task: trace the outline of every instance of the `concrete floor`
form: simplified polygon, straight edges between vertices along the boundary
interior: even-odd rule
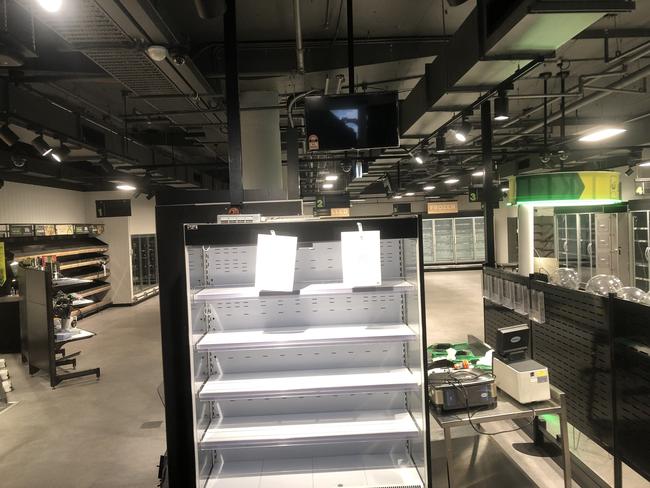
[[[53,391],[44,376],[30,377],[17,356],[5,355],[15,388],[9,400],[18,404],[0,414],[0,488],[31,488],[43,486],[54,488],[95,488],[108,487],[141,488],[157,486],[156,467],[159,456],[165,451],[164,409],[156,391],[162,380],[158,298],[154,298],[133,307],[110,309],[79,322],[81,326],[98,333],[97,337],[68,348],[69,352],[78,348],[83,351],[78,368],[101,366],[102,379],[78,379],[63,383]],[[481,271],[425,273],[428,342],[461,341],[469,334],[483,337]],[[562,487],[560,469],[549,459],[522,454],[513,448],[513,444],[529,442],[521,432],[493,437],[503,450],[540,488]],[[490,427],[498,430],[513,428],[511,424],[497,423]],[[489,478],[484,483],[470,484],[473,488],[493,486]],[[459,442],[473,433],[459,431]],[[432,432],[434,440],[442,432]]]
[[[77,368],[101,367],[102,379],[76,379],[67,381],[52,390],[46,377],[39,374],[31,378],[17,356],[6,355],[15,390],[8,400],[19,403],[0,414],[0,486],[4,488],[34,488],[39,487],[62,488],[148,488],[157,486],[157,461],[165,450],[164,409],[156,391],[162,380],[158,301],[154,298],[134,307],[109,309],[80,322],[80,326],[98,333],[96,338],[66,347],[67,352],[83,350]]]

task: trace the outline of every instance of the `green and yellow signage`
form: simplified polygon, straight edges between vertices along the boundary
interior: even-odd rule
[[[620,173],[611,171],[582,171],[580,172],[564,172],[528,175],[523,175],[509,178],[509,204],[528,205],[539,207],[606,205],[621,202],[621,196]]]

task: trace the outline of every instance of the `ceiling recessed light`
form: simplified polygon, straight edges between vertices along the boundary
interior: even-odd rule
[[[579,138],[579,141],[584,142],[596,142],[604,140],[613,137],[622,133],[626,132],[626,129],[615,127],[607,127],[589,133]]]
[[[425,191],[430,191],[435,189],[435,186],[431,185],[426,185],[428,186],[424,186],[423,189]]]
[[[132,185],[128,184],[118,184],[116,187],[117,190],[126,191],[135,191],[136,189],[136,187]]]
[[[393,199],[401,199],[404,198],[400,195],[395,195],[394,194]]]
[[[324,183],[322,186],[323,189],[332,189],[334,185],[331,183]]]
[[[58,12],[61,8],[62,4],[62,0],[38,0],[39,5],[45,10],[48,12],[53,13]]]
[[[480,177],[484,175],[484,171],[482,169],[481,171],[477,171],[473,173],[472,174],[473,177]]]
[[[450,185],[458,183],[460,180],[456,178],[450,178],[446,180],[445,179],[444,183]]]
[[[404,196],[410,197],[415,195],[415,193],[413,192],[408,192],[404,194],[406,195]]]
[[[338,175],[326,175],[325,178],[326,181],[334,181],[338,180]]]

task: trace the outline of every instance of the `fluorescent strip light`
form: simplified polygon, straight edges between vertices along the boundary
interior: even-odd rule
[[[334,181],[338,180],[338,175],[327,175],[325,178],[326,181]]]
[[[497,115],[499,116],[495,116],[494,119],[496,121],[502,121],[509,120],[509,116],[503,115]]]
[[[459,179],[455,178],[446,179],[444,183],[450,185],[455,184],[459,182]]]
[[[394,194],[393,199],[401,199],[404,198],[400,195],[395,195]]]
[[[601,129],[585,135],[578,139],[583,142],[596,142],[604,140],[613,137],[622,133],[626,132],[627,129],[610,127],[610,128]]]
[[[136,187],[128,184],[118,184],[116,187],[117,190],[126,191],[132,191],[136,190]]]
[[[471,175],[474,177],[480,177],[484,175],[484,171],[482,170],[480,171],[475,172]]]
[[[506,187],[502,188],[501,187],[501,191],[505,193],[509,191],[509,188],[504,188]]]
[[[322,186],[323,189],[332,189],[334,185],[331,183],[324,183]]]
[[[425,191],[430,191],[435,189],[436,187],[432,185],[426,185],[428,186],[424,186],[423,189]]]
[[[406,195],[404,196],[411,197],[415,195],[415,193],[413,192],[408,192],[404,194]]]

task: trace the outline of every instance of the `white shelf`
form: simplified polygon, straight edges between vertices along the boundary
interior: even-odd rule
[[[335,456],[291,459],[266,459],[226,463],[219,473],[215,473],[207,483],[206,488],[332,488],[340,487],[353,488],[399,487],[423,487],[421,478],[406,453],[400,456],[384,454]]]
[[[389,324],[321,326],[299,328],[293,327],[222,332],[208,332],[197,342],[196,347],[198,351],[212,351],[246,349],[305,346],[314,346],[332,344],[342,344],[415,340],[417,335],[405,324]]]
[[[241,417],[225,418],[218,424],[209,426],[200,442],[201,449],[273,446],[278,445],[301,445],[340,442],[392,440],[408,439],[419,435],[419,430],[408,411],[354,411],[352,412],[335,412]]]
[[[235,299],[253,299],[263,297],[319,296],[328,295],[359,293],[380,293],[403,292],[415,289],[414,285],[406,281],[386,281],[382,285],[366,287],[351,287],[341,283],[335,283],[313,284],[305,286],[293,292],[264,292],[254,287],[223,287],[205,288],[198,291],[193,295],[195,301],[205,301]]]
[[[262,376],[258,373],[236,374],[227,374],[220,377],[213,376],[204,385],[199,393],[199,400],[221,400],[247,398],[262,398],[274,396],[332,394],[355,392],[394,391],[410,391],[419,389],[418,377],[405,367],[392,369],[375,367],[371,368],[334,369],[270,372]]]

